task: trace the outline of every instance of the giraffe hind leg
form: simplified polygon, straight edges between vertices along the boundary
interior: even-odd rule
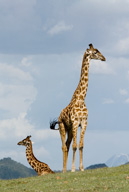
[[[65,140],[66,142],[66,131],[63,123],[62,122],[59,126],[60,135],[61,135],[62,144],[63,158],[63,172],[64,174],[67,170],[67,160],[68,152],[66,144]]]
[[[66,142],[67,150],[67,156],[68,154],[71,142],[73,137],[72,132],[72,130],[69,130],[68,133],[68,137]]]

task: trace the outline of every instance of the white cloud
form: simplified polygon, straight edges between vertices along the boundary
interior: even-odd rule
[[[46,159],[46,155],[48,157],[50,155],[48,151],[43,147],[39,147],[35,146],[35,148],[33,145],[33,150],[34,154],[36,157],[37,158],[42,161],[43,160],[42,158],[44,155]],[[32,140],[32,139],[31,138],[31,140]]]
[[[128,93],[129,92],[125,89],[120,89],[119,91],[121,95],[127,95]]]
[[[24,57],[21,62],[21,66],[22,65],[26,67],[30,67],[32,64],[32,63],[28,57]]]
[[[58,23],[50,29],[49,28],[48,34],[52,35],[56,35],[62,32],[64,32],[72,30],[73,26],[74,25],[68,25],[64,23],[66,22],[62,21]]]
[[[92,60],[90,64],[90,72],[94,74],[115,74],[114,70],[113,69],[108,63],[96,60]]]
[[[36,137],[35,138],[42,140],[47,140],[49,137],[49,139],[52,138],[58,138],[59,136],[59,131],[53,131],[49,129],[41,129],[37,130],[33,130],[34,133],[32,134]]]
[[[35,139],[41,140],[45,140],[49,138],[49,139],[55,137],[53,138],[58,138],[59,136],[59,132],[57,131],[53,131],[49,129],[37,129],[27,120],[26,115],[28,114],[24,113],[20,113],[18,117],[16,118],[12,118],[8,119],[0,120],[0,140],[5,140],[9,138],[14,138],[14,137],[19,139],[19,138],[23,139],[28,135],[33,135]]]
[[[26,113],[21,113],[17,118],[13,118],[9,119],[0,120],[0,140],[5,140],[10,139],[15,137],[16,138],[23,137],[27,135],[30,135],[31,131],[33,128],[33,126],[29,124],[28,120],[24,117],[26,117]]]
[[[30,106],[34,101],[36,97],[37,93],[37,91],[33,84],[33,78],[30,72],[26,72],[22,69],[20,67],[16,67],[15,65],[3,63],[0,63],[0,110],[4,110],[8,112],[8,114],[14,117],[19,115],[20,113],[25,112],[30,108]],[[24,59],[23,60],[24,63],[28,61]]]
[[[10,77],[12,81],[12,78],[17,80],[28,81],[32,81],[32,77],[29,72],[26,72],[24,71],[19,68],[9,64],[4,63],[0,63],[0,77],[3,77],[9,79]]]
[[[129,104],[129,98],[125,100],[125,103]]]
[[[129,37],[125,37],[127,38],[120,39],[116,45],[115,46],[116,51],[121,55],[121,54],[125,55],[128,54],[129,46]]]
[[[36,88],[32,85],[21,85],[21,83],[17,85],[11,85],[0,83],[0,109],[2,109],[8,111],[11,115],[16,116],[20,114],[18,113],[25,112],[26,112],[35,99],[37,94],[37,92]]]
[[[107,98],[103,99],[102,105],[103,104],[113,104],[114,102],[114,100],[110,98]]]

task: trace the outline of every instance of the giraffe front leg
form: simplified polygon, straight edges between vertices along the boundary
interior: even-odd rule
[[[73,131],[73,144],[72,149],[73,147],[73,159],[71,172],[75,172],[75,156],[77,148],[77,135],[78,123],[75,124],[74,122]]]
[[[83,164],[83,144],[84,136],[87,125],[87,120],[81,124],[81,128],[80,139],[79,147],[80,159],[80,164],[79,169],[82,171],[84,171]]]
[[[71,172],[75,172],[75,156],[77,148],[77,144],[74,144],[73,147],[73,159]]]
[[[79,169],[82,171],[84,171],[83,164],[83,147],[81,147],[80,149],[79,147],[80,159],[80,164]]]

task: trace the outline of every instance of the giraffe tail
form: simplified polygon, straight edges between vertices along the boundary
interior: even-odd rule
[[[50,129],[57,130],[59,130],[59,128],[56,129],[55,127],[57,123],[58,124],[62,123],[54,119],[53,121],[50,121]]]

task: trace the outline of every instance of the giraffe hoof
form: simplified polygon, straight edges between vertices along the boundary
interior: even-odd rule
[[[83,165],[82,167],[79,167],[80,171],[84,171]]]
[[[71,172],[75,172],[75,167],[72,167]]]

